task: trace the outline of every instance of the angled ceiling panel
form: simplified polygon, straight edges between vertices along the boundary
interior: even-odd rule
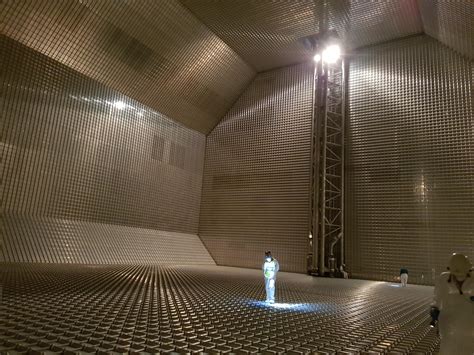
[[[214,127],[255,75],[254,70],[247,64],[227,45],[198,20],[176,0],[158,1],[114,1],[70,0],[64,1],[29,0],[24,1],[0,3],[0,32],[110,87],[119,91],[191,128],[207,133]]]
[[[258,71],[266,70],[300,62],[309,59],[309,54],[300,39],[319,32],[319,15],[323,13],[323,4],[311,0],[293,1],[265,1],[243,0],[238,1],[226,0],[221,1],[207,0],[200,1],[190,0],[181,0],[184,5],[190,9],[193,13]]]
[[[343,16],[339,17],[336,22],[336,29],[339,37],[343,39],[346,48],[351,49],[380,43],[416,34],[422,33],[423,31],[421,18],[416,0],[407,0],[391,1],[387,0],[385,1],[354,1],[348,4],[346,11],[341,13]]]
[[[308,60],[312,54],[303,44],[302,38],[319,33],[326,23],[329,30],[336,30],[339,36],[344,42],[347,49],[378,43],[422,32],[422,24],[416,0],[365,2],[351,2],[347,0],[334,0],[328,1],[316,0],[284,1],[226,0],[181,0],[196,16],[258,71],[262,71]]]
[[[474,60],[474,2],[466,0],[464,1],[449,1],[419,0],[419,5],[425,32],[449,47]]]

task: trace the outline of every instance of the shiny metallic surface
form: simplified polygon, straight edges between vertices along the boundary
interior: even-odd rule
[[[186,258],[186,262],[212,262],[210,255],[221,265],[259,267],[263,251],[271,249],[286,271],[306,271],[311,143],[311,105],[312,71],[308,60],[313,54],[303,39],[325,30],[341,38],[350,67],[347,194],[348,268],[355,276],[390,280],[402,265],[412,270],[410,280],[430,284],[437,272],[444,270],[447,254],[459,250],[473,256],[473,126],[472,3],[413,0],[391,1],[261,1],[241,0],[201,1],[27,0],[0,2],[1,225],[2,238],[1,259],[11,261],[109,263],[167,263]],[[424,31],[440,41],[416,35]],[[162,246],[172,247],[170,260]],[[199,241],[199,232],[209,253]]]
[[[28,0],[24,1],[1,1],[0,6],[0,33],[17,41],[154,109],[191,128],[207,133],[215,126],[253,77],[255,73],[232,49],[200,22],[176,0],[158,1],[124,1],[104,0],[100,1],[82,0],[51,1],[45,0]]]
[[[425,354],[437,352],[439,339],[429,325],[428,309],[434,288],[414,284],[432,284],[436,275],[445,270],[449,254],[455,251],[474,257],[474,171],[472,3],[413,0],[350,1],[346,0],[62,0],[3,0],[0,5],[0,354],[220,353],[305,354]],[[346,165],[335,173],[344,178],[346,266],[352,280],[307,277],[307,263],[312,157],[313,118],[313,52],[305,38],[323,32],[339,37],[350,64],[345,139]],[[271,250],[284,272],[278,274],[275,305],[265,304],[261,265],[265,250]],[[355,279],[395,280],[402,266],[409,270],[409,286]]]
[[[437,350],[438,342],[435,331],[430,328],[428,310],[433,291],[431,287],[412,285],[404,289],[395,284],[355,280],[325,279],[279,272],[275,305],[269,306],[264,303],[264,290],[261,271],[221,267],[164,267],[111,265],[105,266],[0,264],[0,276],[3,281],[3,298],[0,304],[0,352],[8,354],[26,353],[33,354],[78,354],[89,353],[104,354],[131,353],[150,354],[174,352],[178,353],[297,354],[429,354]]]
[[[384,0],[380,1],[350,1],[345,8],[345,10],[335,23],[336,30],[343,43],[343,49],[349,50],[364,46],[376,44],[416,34],[423,33],[423,28],[420,14],[416,0],[401,0],[395,1]]]
[[[317,84],[315,105],[313,109],[317,127],[315,141],[316,151],[312,156],[318,166],[313,173],[312,183],[316,180],[318,185],[310,192],[316,194],[315,198],[318,202],[313,205],[310,212],[315,225],[312,225],[310,246],[318,244],[313,250],[312,256],[313,262],[309,272],[316,272],[320,275],[324,275],[328,272],[332,275],[343,266],[344,228],[344,171],[345,161],[344,157],[345,145],[345,110],[346,106],[345,97],[346,77],[344,71],[345,63],[340,59],[337,63],[328,65],[320,62],[316,69],[316,76]]]
[[[261,71],[301,62],[310,58],[311,54],[300,39],[318,32],[319,24],[319,14],[323,13],[323,3],[310,0],[296,1],[255,1],[251,0],[235,1],[220,1],[206,0],[202,1],[180,0],[199,19],[240,55],[244,60],[252,65],[257,71]]]
[[[163,115],[51,59],[4,36],[0,36],[0,98],[2,171],[2,237],[4,245],[0,253],[7,261],[84,262],[102,263],[105,259],[111,262],[150,262],[163,260],[164,244],[171,242],[168,232],[176,232],[175,245],[170,244],[170,248],[187,250],[190,260],[194,257],[213,262],[197,237],[205,143],[205,135],[182,126]],[[183,247],[187,240],[197,248]]]
[[[205,265],[215,265],[214,261],[196,234],[163,231],[154,229],[133,227],[76,220],[63,219],[41,216],[33,216],[6,212],[3,216],[3,247],[0,253],[0,260],[9,262],[96,264],[145,264],[152,265],[156,264]]]
[[[236,1],[224,0],[220,1],[210,0],[179,0],[198,18],[258,71],[262,71],[302,62],[311,58],[315,54],[303,44],[303,37],[319,33],[324,21],[329,30],[333,30],[343,42],[346,51],[362,46],[378,43],[422,32],[423,28],[416,0],[386,1],[355,1],[337,0],[325,1],[321,0],[269,1],[242,0]]]
[[[306,271],[310,166],[309,166],[311,138],[311,108],[313,72],[311,64],[303,64],[259,74],[226,116],[207,138],[199,235],[216,262],[221,265],[248,267],[261,267],[265,250],[270,250],[280,263],[282,270],[302,272]]]
[[[389,280],[396,276],[402,266],[408,268],[410,277],[414,282],[432,284],[436,275],[446,270],[449,254],[459,251],[474,258],[474,190],[473,69],[472,62],[428,36],[419,36],[358,51],[352,58],[349,76],[349,115],[347,141],[346,230],[347,252],[347,264],[354,277]]]
[[[419,0],[419,5],[424,27],[425,33],[433,37],[448,46],[471,59],[474,59],[474,2],[468,0],[460,1]]]

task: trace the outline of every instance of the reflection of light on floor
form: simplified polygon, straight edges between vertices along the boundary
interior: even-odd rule
[[[401,287],[401,285],[399,284],[391,284],[388,286],[393,287]]]
[[[251,301],[250,304],[259,308],[277,309],[286,310],[291,310],[307,312],[310,311],[320,311],[322,307],[318,304],[304,303],[268,303],[264,301]]]
[[[305,305],[301,304],[297,304],[281,303],[274,303],[272,304],[268,304],[269,307],[278,308],[286,309],[297,308]]]

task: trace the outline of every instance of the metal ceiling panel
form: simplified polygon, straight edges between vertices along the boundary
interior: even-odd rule
[[[365,2],[352,2],[345,0],[328,1],[316,0],[283,1],[229,0],[181,0],[194,14],[258,71],[262,71],[308,60],[312,54],[303,44],[302,38],[318,33],[320,26],[327,22],[329,29],[336,30],[348,49],[382,42],[422,32],[421,20],[416,0]]]
[[[260,1],[248,0],[234,1],[228,0],[220,1],[206,0],[202,1],[188,0],[181,0],[184,5],[190,9],[193,13],[258,71],[261,71],[296,63],[309,58],[309,54],[300,39],[318,32],[319,23],[315,14],[321,5],[311,0],[295,1]]]
[[[448,1],[426,0],[419,0],[419,5],[425,32],[429,35],[462,54],[474,60],[474,2],[470,1]]]
[[[52,1],[42,0],[29,0],[18,2],[1,2],[0,7],[1,18],[0,32],[82,73],[151,107],[191,128],[207,133],[215,126],[255,75],[254,71],[227,45],[198,20],[176,0],[131,2],[106,0],[97,1],[83,0]]]
[[[350,2],[345,9],[345,12],[340,12],[341,16],[335,21],[337,33],[343,39],[345,48],[352,49],[384,42],[416,34],[422,33],[423,29],[420,14],[416,0],[409,0],[391,1],[388,0],[384,1],[359,1]]]

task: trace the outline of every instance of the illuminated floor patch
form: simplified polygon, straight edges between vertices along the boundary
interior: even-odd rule
[[[438,339],[434,331],[429,328],[428,308],[433,290],[425,286],[392,287],[399,285],[369,281],[315,278],[305,275],[278,273],[275,305],[265,303],[264,285],[261,271],[220,267],[92,266],[66,265],[4,265],[0,266],[0,275],[3,285],[0,307],[0,353],[14,352],[25,353],[70,353],[91,352],[104,353],[119,352],[162,353],[166,352],[259,353],[273,354],[284,353],[356,354],[360,352],[377,353],[428,353],[437,350]]]
[[[257,300],[251,300],[247,303],[258,308],[265,308],[270,310],[272,309],[285,311],[288,310],[294,312],[314,312],[319,313],[323,312],[325,308],[319,304],[315,303],[284,303],[278,302],[272,303],[268,303],[265,301]]]

